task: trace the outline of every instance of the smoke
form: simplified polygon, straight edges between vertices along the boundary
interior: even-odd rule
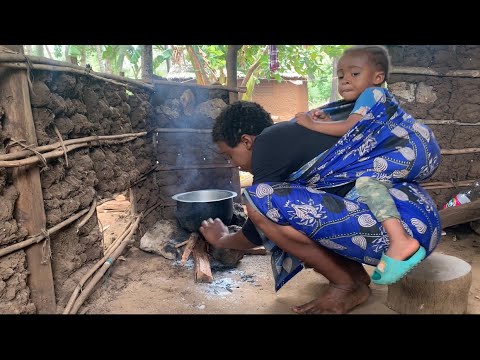
[[[232,181],[232,167],[227,167],[229,161],[220,153],[211,138],[211,131],[216,117],[227,104],[219,97],[211,98],[211,95],[224,97],[222,93],[217,91],[213,93],[210,89],[202,87],[195,87],[158,85],[155,91],[163,97],[154,96],[155,130],[154,142],[156,158],[158,169],[156,176],[157,183],[166,195],[171,196],[177,193],[189,191],[216,188],[233,190]]]

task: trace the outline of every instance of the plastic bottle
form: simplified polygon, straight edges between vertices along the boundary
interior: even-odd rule
[[[458,194],[446,203],[443,207],[444,209],[448,207],[460,206],[475,200],[480,199],[480,181],[476,180],[478,181],[475,181],[471,188]]]

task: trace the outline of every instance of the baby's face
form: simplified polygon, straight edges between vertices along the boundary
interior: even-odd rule
[[[337,68],[338,84],[338,92],[346,101],[355,101],[365,89],[380,85],[384,79],[384,74],[382,71],[378,71],[370,61],[369,57],[366,53],[358,51],[359,52],[348,53],[340,58]]]

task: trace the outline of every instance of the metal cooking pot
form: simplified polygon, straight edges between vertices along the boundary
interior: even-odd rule
[[[208,190],[201,190],[182,193],[172,196],[172,199],[176,200],[177,204],[176,216],[179,223],[183,228],[191,232],[198,231],[202,221],[209,218],[213,219],[218,218],[222,220],[228,226],[233,216],[233,198],[237,196],[236,192],[225,190],[210,189]]]

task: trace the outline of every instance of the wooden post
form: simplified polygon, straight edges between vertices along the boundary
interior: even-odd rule
[[[398,282],[388,287],[387,306],[393,310],[403,314],[464,314],[467,309],[469,291],[472,281],[471,265],[460,259],[452,256],[437,253],[433,253],[418,266]]]
[[[25,140],[27,144],[37,146],[37,141],[33,119],[26,70],[9,69],[0,67],[0,102],[5,110],[5,116],[4,131],[17,140]],[[38,165],[17,167],[12,170],[13,183],[19,192],[19,197],[16,203],[15,219],[27,229],[30,235],[37,235],[46,229],[46,222],[39,170]],[[50,259],[50,242],[46,240],[26,248],[26,252],[29,274],[27,282],[31,292],[31,298],[37,309],[37,313],[56,313],[56,307],[53,277]],[[23,150],[18,146],[12,146],[11,152]]]
[[[137,216],[138,212],[137,199],[135,191],[135,189],[131,188],[129,188],[129,195],[130,207],[132,216]]]
[[[143,80],[149,83],[152,83],[153,79],[153,64],[152,45],[141,45],[141,53],[142,75],[142,80]]]
[[[229,45],[227,51],[226,59],[227,79],[227,87],[238,87],[237,70],[237,60],[238,52],[243,45]],[[229,92],[229,102],[230,104],[238,100],[238,92]]]

